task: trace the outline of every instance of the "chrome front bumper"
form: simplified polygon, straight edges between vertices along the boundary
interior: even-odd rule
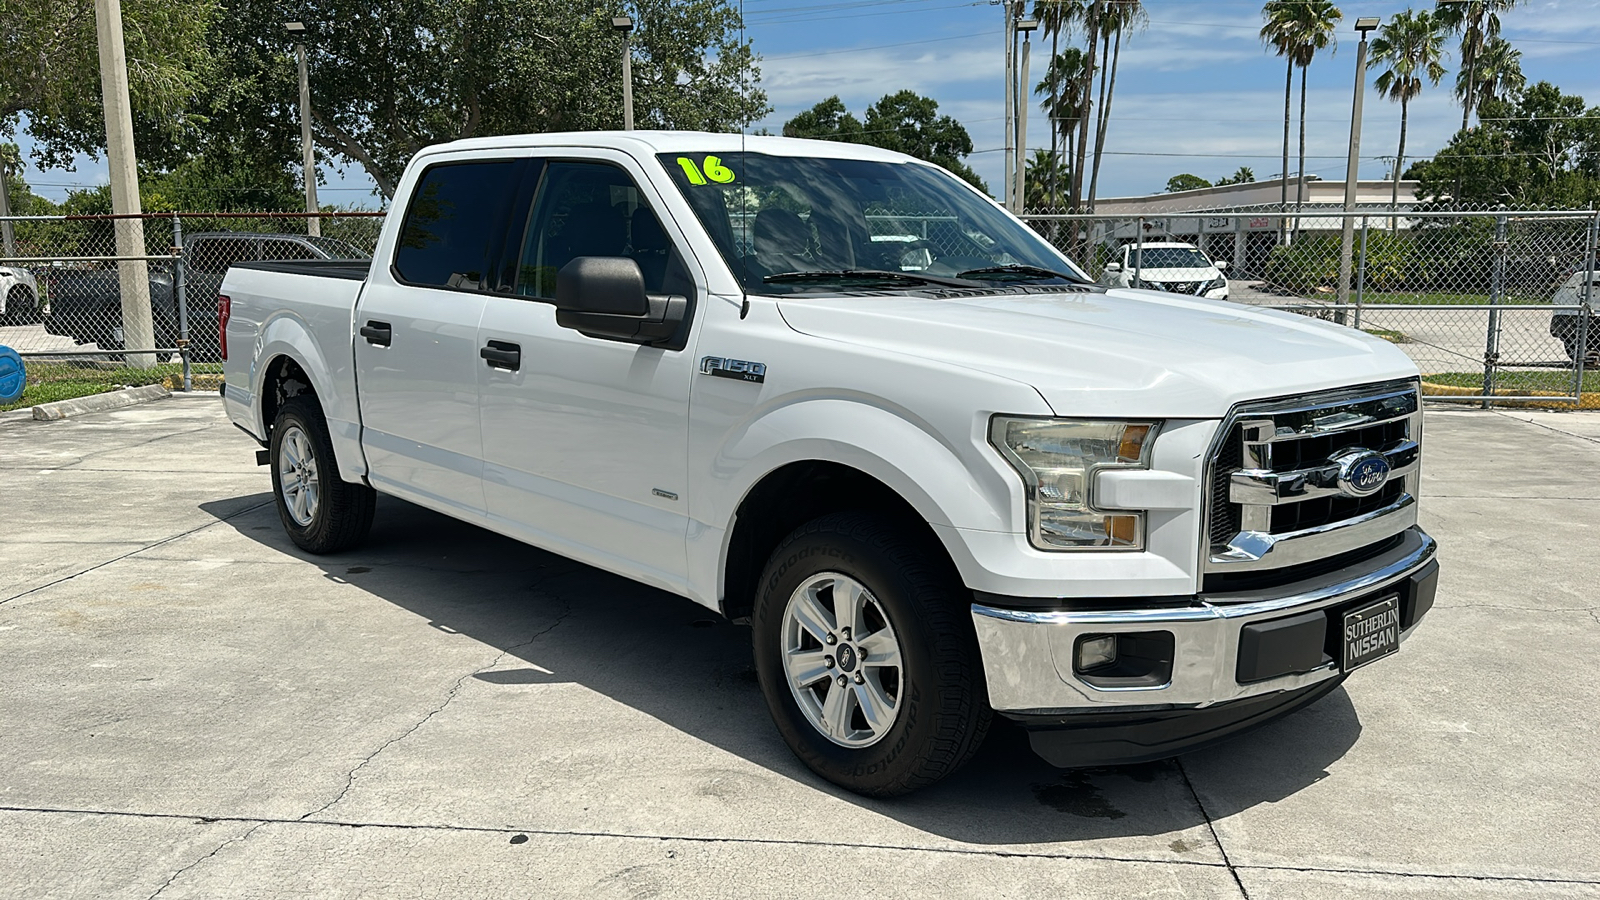
[[[1259,695],[1308,687],[1341,674],[1337,660],[1307,670],[1244,685],[1236,679],[1241,631],[1248,624],[1280,619],[1380,595],[1427,569],[1436,553],[1436,543],[1420,529],[1410,528],[1396,547],[1350,568],[1265,591],[1195,596],[1188,605],[1104,610],[1015,610],[974,603],[972,613],[984,664],[992,709],[1004,713],[1035,715],[1146,709],[1200,708]],[[1094,686],[1073,672],[1073,653],[1081,635],[1169,631],[1175,639],[1170,679],[1163,684],[1116,687]],[[1425,608],[1411,610],[1402,639],[1406,637]]]

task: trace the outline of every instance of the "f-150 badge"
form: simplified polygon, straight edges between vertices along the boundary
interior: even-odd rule
[[[700,370],[703,374],[757,383],[765,382],[766,364],[735,359],[707,356],[701,360]]]

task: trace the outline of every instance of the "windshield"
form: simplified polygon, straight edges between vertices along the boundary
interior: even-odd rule
[[[1147,247],[1140,251],[1136,250],[1130,251],[1130,258],[1134,260],[1133,265],[1147,269],[1172,269],[1209,268],[1212,264],[1201,254],[1192,248],[1164,247]]]
[[[930,284],[949,286],[953,279],[975,287],[1003,283],[1054,284],[1087,283],[1091,280],[1030,229],[1012,219],[949,174],[924,164],[843,159],[790,157],[732,151],[721,157],[714,154],[662,154],[660,158],[747,292],[772,295],[850,289],[919,290]]]

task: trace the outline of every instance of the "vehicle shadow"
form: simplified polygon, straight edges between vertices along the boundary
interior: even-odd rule
[[[1327,768],[1351,747],[1361,731],[1357,715],[1342,687],[1307,709],[1200,754],[1216,754],[1207,763],[1236,754],[1273,761],[1248,778],[1229,779],[1224,797],[1198,787],[1207,804],[1203,812],[1187,772],[1175,761],[1063,772],[1032,754],[1023,731],[998,718],[985,746],[971,764],[944,782],[906,798],[883,802],[856,796],[817,778],[790,753],[770,720],[752,666],[749,630],[693,603],[392,498],[381,497],[371,538],[359,551],[321,557],[306,555],[287,540],[270,505],[225,520],[239,534],[320,567],[328,579],[351,583],[428,621],[433,627],[468,636],[529,664],[505,666],[475,676],[488,683],[575,682],[778,775],[933,835],[973,844],[1035,844],[1175,833],[1262,803],[1276,802],[1325,777]],[[238,508],[238,498],[202,505],[220,519]]]

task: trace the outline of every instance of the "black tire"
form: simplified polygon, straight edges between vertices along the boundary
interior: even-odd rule
[[[991,717],[980,655],[970,617],[970,597],[941,551],[909,536],[908,530],[866,513],[838,513],[811,521],[787,537],[770,557],[760,581],[752,618],[755,661],[759,682],[780,733],[798,758],[820,776],[853,792],[876,797],[900,796],[932,784],[955,772],[975,754],[986,735]],[[816,577],[839,573],[867,588],[897,640],[901,662],[893,695],[898,705],[892,723],[868,746],[845,746],[826,736],[801,705],[786,670],[785,617],[793,596]],[[829,671],[845,671],[847,656],[841,645],[837,657],[827,656]],[[842,688],[831,675],[815,683],[818,690]],[[847,661],[864,673],[867,665],[851,655]]]
[[[14,285],[6,296],[6,310],[2,323],[6,325],[28,325],[39,324],[42,320],[42,315],[39,309],[37,299],[24,285]]]
[[[376,494],[370,486],[341,481],[322,410],[314,396],[302,395],[288,399],[280,408],[272,428],[269,450],[275,504],[286,532],[297,546],[313,554],[327,554],[353,548],[365,539],[373,522]],[[299,450],[309,450],[316,487],[314,505],[292,509],[284,488],[286,465],[284,446],[286,440],[293,441]]]

